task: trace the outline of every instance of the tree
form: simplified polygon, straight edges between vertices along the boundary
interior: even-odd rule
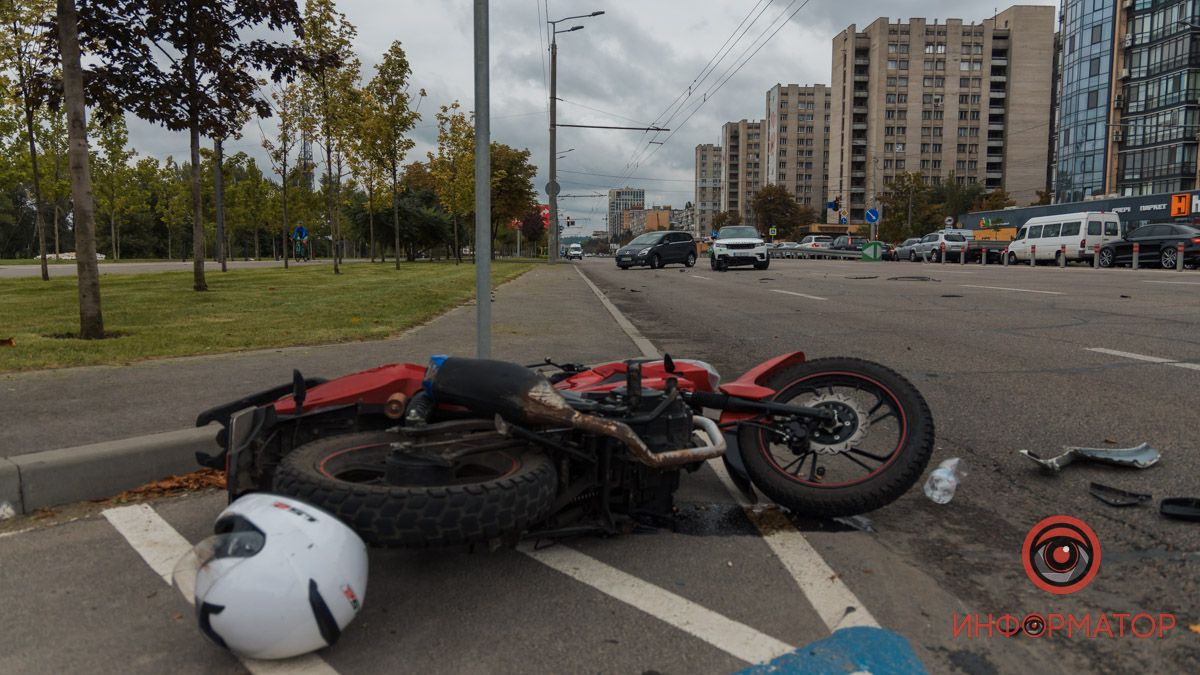
[[[263,39],[249,39],[250,33],[263,30],[300,32],[300,18],[294,0],[180,0],[176,2],[146,2],[142,0],[106,0],[94,2],[91,28],[100,34],[119,35],[120,41],[97,54],[107,68],[106,83],[121,106],[146,120],[163,125],[173,131],[189,131],[193,238],[193,286],[196,291],[208,290],[204,275],[205,237],[202,213],[200,166],[200,137],[225,138],[239,127],[246,109],[262,117],[271,116],[271,106],[259,97],[256,73],[264,71],[276,82],[291,76],[302,61],[298,52],[288,45]],[[152,45],[160,54],[148,58],[146,45]],[[131,37],[117,32],[113,26],[122,26]]]
[[[461,263],[461,247],[459,243],[459,220],[473,213],[474,203],[474,126],[466,114],[459,111],[461,105],[456,101],[448,106],[443,105],[436,116],[438,127],[438,141],[437,154],[428,153],[430,171],[435,181],[435,188],[439,201],[452,218],[455,259]]]
[[[275,111],[279,118],[277,129],[277,144],[263,136],[262,144],[267,153],[273,168],[280,176],[281,186],[282,235],[280,241],[281,252],[285,269],[288,269],[289,249],[288,243],[290,230],[288,212],[289,160],[293,148],[297,140],[302,115],[301,94],[298,86],[294,83],[288,83],[280,87],[276,87],[272,93]]]
[[[983,197],[984,189],[979,183],[960,183],[954,173],[950,172],[946,179],[933,187],[930,194],[930,202],[938,206],[942,218],[949,217],[957,219],[959,215],[969,212],[977,201]]]
[[[889,185],[887,193],[882,193],[880,201],[883,208],[883,218],[880,223],[878,232],[880,239],[888,241],[899,241],[916,236],[925,229],[924,223],[929,211],[929,191],[920,174],[914,172],[897,174],[894,182]]]
[[[102,315],[99,278],[94,235],[94,211],[87,145],[87,131],[83,77],[77,29],[77,17],[74,0],[57,0],[57,17],[60,51],[62,62],[64,100],[68,122],[69,158],[74,209],[80,324],[80,337],[84,339],[100,339],[105,337]]]
[[[62,214],[66,212],[71,192],[71,186],[67,168],[68,156],[67,130],[65,117],[61,109],[55,110],[48,107],[43,109],[40,134],[41,142],[41,156],[46,159],[49,169],[44,172],[41,191],[43,197],[52,207],[53,215],[54,252],[57,257],[62,251],[60,233],[60,219]]]
[[[1015,206],[1016,202],[1011,197],[1003,188],[995,188],[991,192],[979,199],[975,206],[975,210],[991,211],[994,210],[1001,210],[1007,207]]]
[[[756,221],[762,229],[775,227],[783,231],[788,231],[798,224],[799,209],[792,194],[782,185],[768,184],[760,188],[754,195],[751,201],[751,205],[756,215]]]
[[[126,148],[128,138],[125,121],[122,116],[116,115],[100,123],[96,133],[97,145],[104,153],[96,159],[96,181],[99,186],[98,207],[108,215],[110,227],[110,246],[112,259],[120,260],[119,231],[117,220],[119,216],[124,216],[132,205],[132,184],[133,172],[128,163],[136,154],[134,150]]]
[[[739,225],[743,222],[741,216],[735,211],[723,211],[714,215],[712,222],[712,227],[719,230],[720,228],[726,226]]]
[[[535,206],[525,214],[521,219],[519,227],[521,233],[530,244],[536,245],[546,231],[546,227],[543,222],[540,208]]]
[[[532,181],[537,173],[537,167],[529,162],[531,154],[528,149],[519,151],[507,145],[493,142],[490,146],[491,211],[490,235],[492,254],[494,258],[500,227],[521,216],[537,206],[537,195]]]
[[[17,76],[18,95],[24,116],[32,177],[32,189],[34,197],[35,224],[39,245],[42,280],[49,281],[47,261],[40,172],[38,162],[36,113],[43,103],[34,90],[37,68],[44,59],[43,46],[46,42],[43,35],[52,7],[48,0],[22,0],[19,6],[15,0],[0,0],[0,17],[3,21],[5,30],[10,31],[0,46],[0,62],[7,68],[15,69]]]
[[[1030,206],[1047,205],[1052,204],[1053,192],[1050,188],[1045,190],[1037,190],[1036,192],[1038,199],[1031,203]]]
[[[405,136],[420,118],[417,108],[410,108],[409,80],[411,69],[405,53],[399,41],[394,41],[377,66],[377,73],[367,86],[370,101],[375,105],[369,105],[363,122],[367,133],[363,134],[360,143],[361,152],[366,164],[383,170],[390,179],[393,230],[395,238],[396,270],[400,264],[399,252],[400,245],[399,206],[401,169],[404,158],[415,142]],[[422,89],[418,95],[423,98],[426,92]]]
[[[313,67],[305,71],[302,83],[308,104],[303,124],[308,133],[316,135],[322,140],[326,167],[325,188],[326,216],[335,250],[333,256],[335,274],[340,274],[339,256],[335,246],[340,240],[337,224],[336,206],[340,200],[340,170],[335,177],[334,156],[341,153],[353,118],[351,102],[355,91],[354,85],[359,75],[360,64],[354,53],[352,42],[357,32],[343,14],[336,11],[333,0],[306,0],[303,22],[302,47]]]

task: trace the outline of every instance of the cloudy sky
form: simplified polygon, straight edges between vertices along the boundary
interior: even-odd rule
[[[988,0],[579,0],[491,0],[491,107],[493,140],[529,150],[540,169],[536,182],[543,201],[548,165],[548,68],[545,21],[603,10],[604,16],[563,22],[559,30],[582,24],[585,29],[558,36],[559,123],[669,127],[665,133],[559,128],[558,152],[574,148],[559,161],[559,180],[564,195],[591,195],[626,185],[645,188],[647,204],[682,206],[692,199],[693,149],[698,143],[717,143],[724,121],[762,118],[765,92],[776,83],[829,83],[832,37],[853,22],[864,27],[886,11],[893,20],[917,17],[979,21],[1008,6]],[[414,89],[423,88],[429,93],[421,108],[425,118],[413,132],[418,144],[409,159],[422,159],[437,140],[433,116],[438,106],[457,99],[473,110],[473,3],[469,0],[338,0],[338,7],[358,29],[356,49],[369,79],[380,56],[395,39],[402,43],[412,64]],[[131,143],[144,155],[187,157],[187,136],[131,121]],[[560,199],[560,207],[579,224],[573,235],[603,229],[606,199],[585,197]],[[246,151],[262,158],[260,125],[251,123],[240,140],[230,141],[226,152]],[[1058,5],[1057,0],[1026,0],[1025,4]],[[270,134],[274,127],[268,120],[261,127]]]

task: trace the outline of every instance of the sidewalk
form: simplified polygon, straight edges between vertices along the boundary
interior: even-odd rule
[[[0,375],[0,405],[4,426],[0,446],[0,458],[16,458],[15,462],[0,460],[0,501],[8,500],[5,475],[19,473],[23,481],[34,475],[35,458],[44,458],[47,471],[58,462],[79,465],[80,481],[88,482],[88,470],[114,453],[136,453],[151,472],[158,446],[172,446],[171,466],[191,457],[192,449],[180,447],[188,439],[210,440],[216,429],[187,431],[202,410],[291,380],[293,367],[308,376],[333,377],[387,363],[406,361],[423,363],[433,354],[475,355],[475,310],[472,302],[391,340],[278,349],[146,362],[122,367],[93,367]],[[493,292],[492,357],[530,364],[547,357],[584,363],[632,357],[639,353],[571,264],[552,267],[539,267]],[[63,497],[47,495],[32,501],[39,505]],[[25,510],[35,508],[25,493]]]

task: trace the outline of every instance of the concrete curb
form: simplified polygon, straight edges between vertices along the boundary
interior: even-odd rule
[[[104,498],[166,476],[190,473],[201,468],[196,462],[195,451],[214,452],[220,449],[215,442],[216,426],[209,426],[148,435],[89,445],[45,451],[0,459],[0,504],[10,503],[16,513],[29,513],[35,510],[84,500]]]

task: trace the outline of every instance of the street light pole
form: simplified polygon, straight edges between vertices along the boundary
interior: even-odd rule
[[[552,265],[559,261],[558,202],[559,186],[556,173],[557,154],[556,123],[556,109],[557,51],[556,34],[581,30],[584,26],[577,26],[561,31],[557,30],[557,24],[568,20],[594,17],[604,14],[602,10],[586,15],[569,16],[558,20],[546,20],[551,27],[550,55],[549,132],[549,180],[546,187],[549,204],[549,261]]]
[[[490,165],[490,106],[489,5],[488,0],[474,0],[475,141],[475,240],[477,331],[477,358],[490,359],[491,323],[491,232]]]

